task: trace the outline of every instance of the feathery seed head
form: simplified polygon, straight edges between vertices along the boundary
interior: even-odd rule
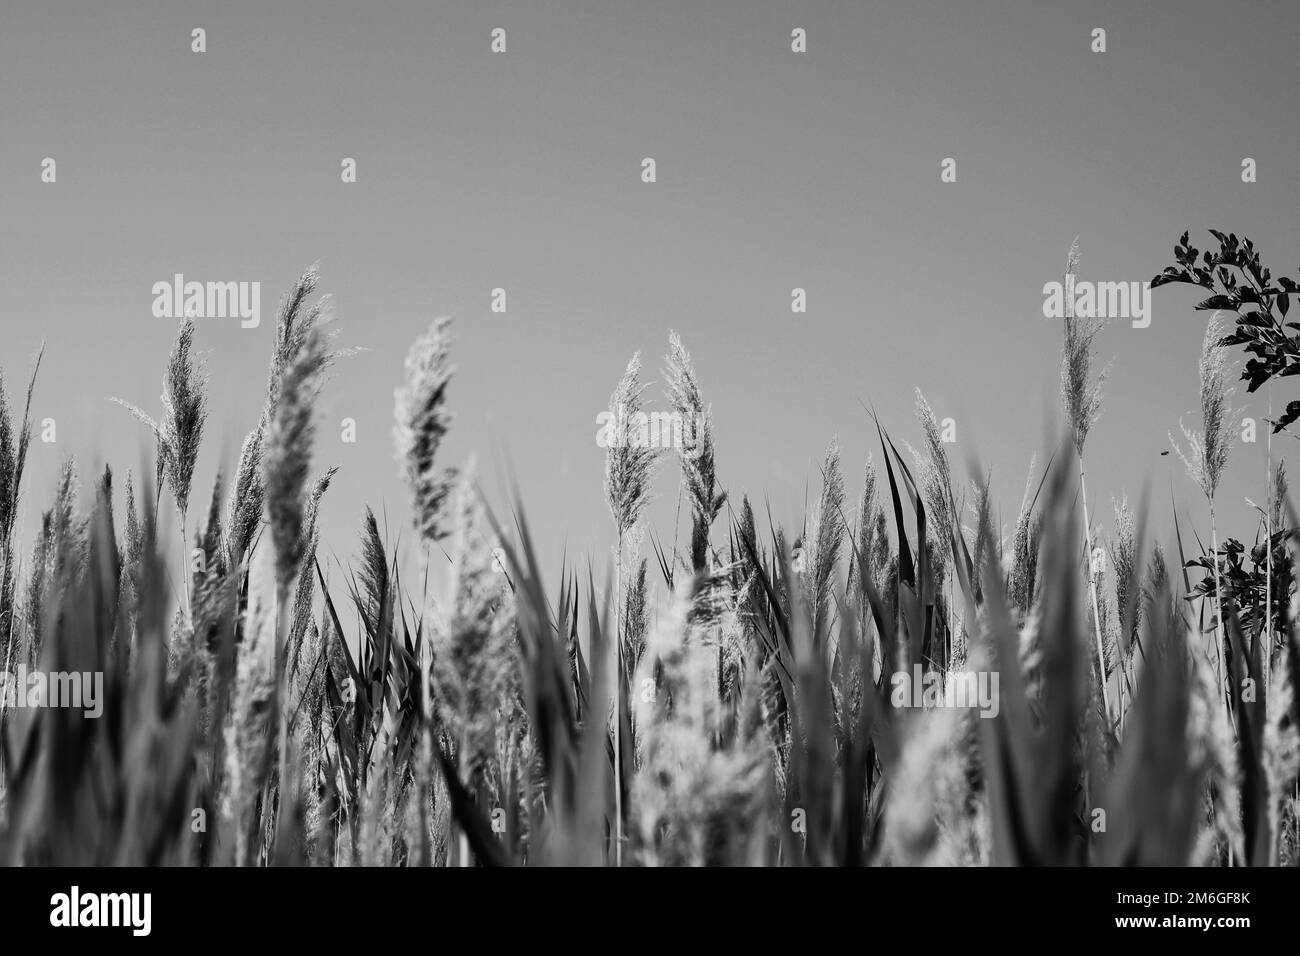
[[[174,496],[182,513],[186,512],[196,462],[206,416],[205,380],[201,368],[190,358],[195,327],[192,320],[185,320],[170,358],[164,381],[163,401],[165,412],[163,423],[171,450],[169,475]]]
[[[433,647],[435,702],[440,720],[453,739],[467,748],[461,759],[471,774],[483,767],[492,748],[500,711],[507,705],[516,672],[516,659],[512,603],[507,599],[500,576],[493,571],[493,544],[474,479],[472,461],[459,478],[453,498],[455,521],[451,552],[453,563],[451,614],[446,628],[435,631]]]
[[[822,491],[811,518],[803,556],[808,600],[815,612],[820,614],[830,596],[845,531],[844,518],[844,485],[840,462],[840,451],[837,437],[833,437],[827,448],[822,469],[823,482]]]
[[[608,505],[620,538],[633,528],[650,500],[649,486],[653,476],[658,451],[642,439],[637,429],[632,429],[631,433],[610,444],[606,454],[605,489]],[[609,414],[615,421],[636,422],[643,414],[643,393],[646,387],[639,382],[641,361],[639,352],[633,355],[610,399]]]
[[[950,558],[949,543],[958,519],[953,513],[955,507],[951,481],[951,468],[937,419],[921,391],[917,387],[915,405],[917,418],[925,434],[928,462],[913,450],[913,455],[920,467],[922,492],[934,524],[935,539],[940,545],[942,558],[945,562]]]
[[[698,571],[706,566],[710,527],[725,502],[726,493],[717,491],[711,411],[704,405],[690,356],[676,332],[670,332],[665,380],[669,403],[681,425],[684,437],[689,432],[691,447],[679,446],[679,458],[693,511],[692,566]]]
[[[396,391],[394,440],[411,499],[415,526],[426,540],[438,540],[448,535],[443,512],[453,482],[451,471],[438,469],[435,462],[436,454],[450,426],[452,418],[446,407],[446,390],[455,370],[450,364],[450,316],[436,318],[427,333],[413,344],[406,358],[406,383]]]
[[[262,517],[265,490],[262,478],[262,470],[266,425],[261,422],[246,436],[242,446],[236,476],[227,504],[225,522],[227,555],[231,567],[237,567],[253,539],[256,528]]]
[[[1203,431],[1197,433],[1180,421],[1179,426],[1188,446],[1186,453],[1170,435],[1171,446],[1183,462],[1189,476],[1201,489],[1207,499],[1214,499],[1234,438],[1233,428],[1224,426],[1234,413],[1229,404],[1234,389],[1228,385],[1227,346],[1219,344],[1225,333],[1220,313],[1216,311],[1207,325],[1199,364],[1200,378],[1200,397]]]
[[[1102,326],[1101,320],[1089,317],[1080,317],[1075,314],[1073,290],[1078,271],[1079,255],[1077,236],[1069,252],[1065,277],[1065,293],[1064,342],[1061,377],[1063,403],[1071,426],[1076,453],[1082,455],[1088,432],[1099,416],[1105,372],[1100,373],[1094,380],[1091,376],[1091,366],[1094,341]]]
[[[296,572],[303,550],[304,505],[303,492],[308,478],[314,434],[313,405],[319,393],[324,339],[318,330],[312,329],[305,338],[301,348],[282,378],[279,396],[266,438],[262,478],[265,489],[266,505],[276,557],[276,577],[280,587],[287,587]]]

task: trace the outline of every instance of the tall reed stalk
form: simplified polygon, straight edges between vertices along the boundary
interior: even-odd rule
[[[1223,588],[1217,532],[1216,493],[1232,445],[1233,431],[1225,425],[1232,413],[1228,403],[1234,390],[1229,386],[1226,346],[1219,344],[1227,332],[1219,314],[1215,311],[1207,325],[1199,364],[1200,386],[1200,406],[1203,429],[1199,434],[1180,422],[1180,428],[1188,446],[1186,453],[1170,435],[1171,445],[1185,465],[1189,477],[1200,487],[1208,502],[1211,526],[1212,555],[1214,567],[1216,618],[1215,643],[1220,695],[1229,714],[1227,677],[1224,653]]]
[[[309,472],[314,436],[314,406],[321,383],[320,377],[326,357],[324,335],[313,327],[283,376],[268,430],[263,467],[263,480],[268,523],[275,556],[274,707],[272,714],[276,726],[281,808],[297,797],[286,792],[290,779],[288,771],[288,714],[287,659],[294,586],[309,542],[304,534],[306,505],[305,491]]]
[[[1069,250],[1064,281],[1064,343],[1062,367],[1062,395],[1077,457],[1085,541],[1087,552],[1085,567],[1091,601],[1102,702],[1109,721],[1113,723],[1114,717],[1110,708],[1096,579],[1093,570],[1093,541],[1087,506],[1084,449],[1089,430],[1098,418],[1101,406],[1101,390],[1105,375],[1104,371],[1094,379],[1090,373],[1094,340],[1101,328],[1101,322],[1095,318],[1077,316],[1074,307],[1074,287],[1079,265],[1079,247],[1077,237]]]
[[[394,439],[397,455],[411,500],[413,520],[423,545],[426,564],[428,546],[448,535],[449,528],[444,515],[446,503],[454,486],[454,473],[437,465],[436,454],[450,427],[451,415],[446,405],[446,391],[454,373],[450,360],[450,318],[444,316],[434,320],[426,334],[413,343],[405,359],[405,384],[395,392],[395,416]],[[420,757],[417,768],[421,793],[428,793],[432,783],[433,746],[432,669],[430,640],[426,637],[420,644],[419,658],[421,717]]]
[[[639,351],[633,355],[610,398],[609,413],[615,429],[607,443],[604,490],[616,531],[615,581],[615,651],[611,658],[614,713],[613,720],[615,818],[614,823],[615,865],[622,866],[623,825],[621,723],[623,687],[622,666],[624,636],[623,563],[624,546],[650,500],[650,486],[657,454],[651,443],[644,413],[643,394],[647,386],[640,383],[641,360]]]

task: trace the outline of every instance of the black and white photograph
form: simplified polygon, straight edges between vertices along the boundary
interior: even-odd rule
[[[0,891],[3,931],[194,941],[199,916],[223,946],[236,942],[236,886],[301,943],[341,945],[361,893],[490,933],[456,893],[562,894],[546,917],[602,937],[584,913],[681,886],[664,919],[714,899],[727,920],[764,929],[802,878],[764,880],[760,908],[724,903],[727,877],[663,885],[646,872],[511,884],[466,869],[862,869],[818,884],[873,902],[873,921],[940,921],[957,903],[1114,938],[1286,930],[1300,843],[1300,444],[1300,6],[1279,0],[223,0],[0,0]]]

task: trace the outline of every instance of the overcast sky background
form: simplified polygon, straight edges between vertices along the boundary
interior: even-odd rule
[[[151,315],[152,284],[182,272],[188,280],[261,281],[263,322],[253,331],[230,319],[200,320],[196,341],[209,365],[213,414],[192,497],[203,503],[218,461],[229,471],[262,403],[277,300],[310,261],[322,260],[321,290],[334,294],[344,344],[368,350],[339,364],[325,395],[316,464],[342,468],[323,506],[323,553],[350,558],[366,502],[403,530],[409,515],[390,440],[394,393],[408,346],[439,313],[455,316],[454,426],[441,461],[457,465],[474,453],[493,501],[510,461],[543,554],[608,566],[611,540],[596,422],[630,354],[640,349],[656,382],[670,328],[682,333],[715,416],[719,477],[736,500],[746,491],[783,523],[798,525],[828,439],[839,434],[852,498],[868,451],[880,456],[864,402],[899,436],[920,443],[912,412],[914,386],[957,425],[956,464],[976,455],[991,472],[1003,522],[1013,524],[1030,460],[1058,418],[1061,324],[1042,318],[1042,285],[1060,276],[1071,239],[1080,235],[1084,280],[1145,281],[1165,265],[1185,228],[1205,247],[1208,226],[1251,236],[1274,271],[1296,275],[1300,252],[1300,126],[1295,119],[1300,31],[1294,5],[1280,2],[691,2],[57,2],[0,6],[0,363],[11,398],[21,390],[31,352],[47,342],[33,416],[57,420],[58,442],[32,445],[22,536],[29,545],[61,460],[135,470],[153,442],[110,395],[158,411],[161,373],[177,323]],[[1109,530],[1110,497],[1152,489],[1157,528],[1169,528],[1169,483],[1198,522],[1204,503],[1166,447],[1180,415],[1197,417],[1197,358],[1206,317],[1186,287],[1157,290],[1150,329],[1113,324],[1097,340],[1099,363],[1111,362],[1104,411],[1088,442],[1090,504]],[[1266,447],[1237,446],[1221,494],[1220,534],[1254,537],[1245,495],[1262,501]],[[667,462],[657,483],[656,531],[671,539],[677,466]],[[790,313],[790,290],[807,288],[808,314]],[[491,28],[507,29],[508,53],[489,52]],[[489,291],[507,289],[508,314],[490,312]],[[1242,157],[1258,160],[1258,183],[1240,182]],[[358,183],[340,182],[341,158],[357,159]],[[340,443],[343,417],[357,419],[358,443]],[[957,183],[940,183],[942,158],[958,160]],[[657,159],[658,183],[639,181],[644,156]],[[790,52],[792,28],[807,29],[808,53]],[[1108,53],[1090,52],[1092,28],[1107,29]],[[57,159],[57,184],[40,182],[44,157]],[[207,53],[190,52],[192,28],[207,30]],[[1264,401],[1239,390],[1236,401],[1262,416]]]

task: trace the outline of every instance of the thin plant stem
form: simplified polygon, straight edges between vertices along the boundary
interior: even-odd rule
[[[675,579],[675,571],[676,567],[680,525],[680,513],[683,494],[685,473],[683,469],[679,477],[679,491],[675,516],[674,529],[673,549],[669,565]]]
[[[181,579],[183,583],[183,605],[187,622],[193,627],[192,607],[192,590],[193,584],[191,563],[188,552],[187,525],[187,513],[178,507],[178,514],[180,523],[182,575]]]
[[[1216,657],[1219,673],[1220,693],[1229,721],[1233,720],[1231,709],[1228,705],[1229,696],[1228,689],[1228,678],[1224,656],[1223,592],[1221,575],[1219,569],[1219,554],[1214,499],[1210,498],[1211,531],[1215,580],[1216,603],[1217,607],[1216,620]]]
[[[430,652],[430,635],[421,628],[417,630],[420,647],[420,669],[421,685],[419,698],[422,710],[420,756],[418,768],[419,780],[421,837],[420,850],[423,865],[428,866],[432,864],[432,849],[428,826],[428,797],[432,788],[433,742],[433,727]],[[429,557],[427,546],[421,552],[425,576],[425,591],[424,598],[427,602],[427,587]]]
[[[284,808],[286,799],[285,789],[288,776],[288,757],[287,748],[288,732],[286,716],[288,693],[285,685],[287,676],[286,649],[283,645],[287,642],[289,631],[289,589],[287,585],[280,585],[276,587],[275,610],[274,658],[275,674],[275,710],[278,756],[279,805]],[[276,838],[281,837],[277,829]]]
[[[459,829],[459,866],[463,868],[472,866],[467,832],[462,825]],[[463,761],[468,751],[467,735],[462,734],[457,764]]]
[[[1266,438],[1267,459],[1266,466],[1265,522],[1266,538],[1266,597],[1264,623],[1265,647],[1263,680],[1264,684],[1265,699],[1267,699],[1272,656],[1272,634],[1271,630],[1273,561],[1272,556],[1272,529],[1271,520],[1273,508],[1271,445],[1272,426],[1270,421]],[[1272,416],[1272,386],[1270,381],[1268,389],[1269,420]]]
[[[1100,682],[1104,708],[1108,723],[1112,720],[1109,702],[1100,623],[1099,604],[1095,578],[1092,567],[1093,553],[1092,538],[1088,514],[1085,475],[1082,455],[1079,455],[1079,466],[1080,488],[1083,509],[1083,521],[1087,551],[1086,570],[1091,598]]]
[[[953,584],[952,577],[955,572],[955,567],[949,575],[946,613],[947,621],[947,632],[945,636],[946,653],[945,669],[951,669],[956,646],[954,627],[955,623],[953,604]]]
[[[615,651],[613,655],[614,719],[613,742],[614,746],[615,846],[615,866],[621,868],[622,846],[621,714],[621,677],[622,631],[622,575],[623,533],[620,529],[617,544],[615,590]]]

